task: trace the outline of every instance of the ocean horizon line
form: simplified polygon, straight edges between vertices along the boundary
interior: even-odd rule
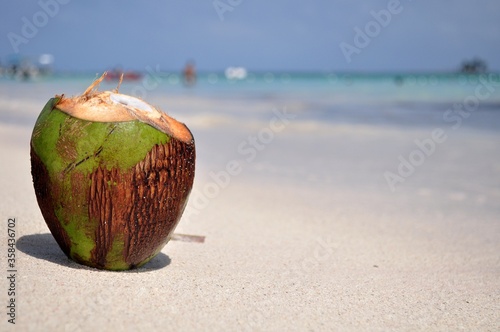
[[[417,70],[413,71],[409,70],[395,71],[389,70],[387,71],[355,70],[350,71],[340,70],[257,70],[246,69],[247,73],[256,75],[277,74],[275,75],[286,74],[297,76],[312,76],[344,75],[364,77],[389,76],[387,77],[396,76],[457,76],[461,75],[466,76],[472,76],[491,75],[500,76],[500,71],[493,71],[473,73],[466,73],[458,70],[424,71]],[[105,72],[113,72],[113,68],[109,69],[89,70],[55,70],[51,71],[51,75],[90,75],[101,74]],[[133,69],[119,69],[125,72],[135,72],[145,74],[154,72],[160,74],[181,73],[183,68],[171,69],[155,69],[150,67],[141,70]],[[201,69],[196,71],[198,75],[220,74],[224,74],[226,69],[209,70]]]

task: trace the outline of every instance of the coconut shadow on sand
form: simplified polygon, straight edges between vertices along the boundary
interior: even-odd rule
[[[85,266],[77,263],[69,259],[62,251],[53,237],[49,232],[44,234],[39,234],[25,235],[19,238],[16,242],[17,249],[26,254],[36,258],[41,259],[57,264],[74,269],[89,270],[103,272],[118,272],[125,273],[130,272],[134,273],[147,272],[163,268],[169,265],[171,261],[168,256],[161,252],[150,261],[143,266],[135,269],[123,271],[115,271],[101,270]]]

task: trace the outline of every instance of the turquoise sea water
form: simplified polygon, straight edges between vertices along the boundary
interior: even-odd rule
[[[363,93],[364,97],[378,100],[388,97],[398,96],[398,99],[435,100],[466,96],[472,89],[485,82],[495,86],[497,91],[500,86],[500,74],[480,74],[476,75],[456,74],[363,74],[341,73],[274,73],[270,72],[250,73],[243,79],[227,79],[223,73],[212,72],[198,74],[197,84],[193,87],[198,93],[209,95],[236,93],[243,93],[249,96],[260,97],[264,94],[297,93],[303,96],[311,94],[319,96],[336,92],[343,96],[350,96],[354,94]],[[128,85],[140,87],[141,85],[147,90],[156,90],[162,87],[164,92],[171,93],[181,92],[185,90],[181,75],[177,73],[162,72],[156,73],[151,70],[151,73],[145,72],[141,80],[124,82],[124,86]],[[97,74],[59,74],[33,79],[35,83],[55,84],[60,83],[72,85],[85,84],[97,77]],[[4,77],[0,78],[0,82],[14,81]],[[493,95],[500,100],[500,90]]]
[[[261,100],[278,103],[301,103],[306,111],[306,115],[310,120],[321,121],[382,123],[393,122],[404,125],[416,125],[430,121],[454,123],[456,117],[462,117],[470,125],[487,129],[500,129],[500,74],[465,75],[461,74],[363,74],[341,73],[249,73],[245,79],[239,80],[227,79],[223,73],[200,73],[194,86],[184,86],[180,73],[157,72],[150,71],[137,81],[122,82],[120,92],[148,99],[177,96],[192,98],[202,98],[220,101],[228,100],[245,103],[246,106]],[[72,95],[80,94],[96,78],[98,74],[55,74],[26,81],[13,80],[5,77],[0,78],[0,98],[21,98],[39,96],[46,99],[57,93]],[[115,89],[117,81],[105,82],[101,83],[101,89]]]

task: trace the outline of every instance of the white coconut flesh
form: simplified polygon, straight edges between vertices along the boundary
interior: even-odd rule
[[[142,100],[134,97],[110,91],[97,91],[98,84],[104,79],[105,74],[99,78],[80,96],[66,98],[62,95],[56,106],[60,110],[74,117],[84,120],[96,122],[121,122],[137,120],[146,123],[167,134],[177,139],[186,143],[191,143],[194,139],[186,126]]]
[[[112,102],[121,104],[127,107],[142,109],[144,111],[150,112],[153,113],[153,109],[150,105],[143,101],[137,98],[131,96],[115,93],[111,93],[110,98]]]

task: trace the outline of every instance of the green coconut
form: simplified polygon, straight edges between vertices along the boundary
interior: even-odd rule
[[[191,133],[186,126],[142,100],[113,91],[98,91],[97,88],[104,75],[79,96],[70,98],[56,96],[48,101],[37,120],[31,138],[31,157],[32,173],[36,197],[43,216],[48,227],[62,250],[69,258],[79,263],[100,269],[125,270],[141,266],[157,255],[169,240],[184,211],[193,183],[195,171],[195,144]]]

